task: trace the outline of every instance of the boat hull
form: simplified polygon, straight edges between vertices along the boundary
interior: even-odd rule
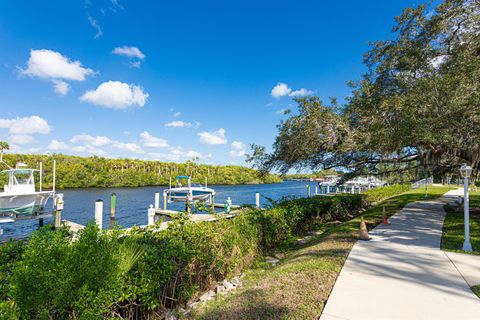
[[[49,198],[53,196],[53,192],[49,191],[50,192],[37,192],[30,194],[21,194],[17,195],[13,194],[5,194],[0,193],[0,214],[3,215],[9,214],[22,215],[31,215],[36,214],[44,210],[45,205]]]
[[[170,202],[186,202],[188,198],[190,190],[187,188],[175,188],[166,190],[164,191]],[[214,194],[214,190],[207,188],[193,188],[191,189],[193,201],[209,200],[210,195]]]

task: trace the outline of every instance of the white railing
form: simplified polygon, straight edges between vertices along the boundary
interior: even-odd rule
[[[433,183],[433,177],[429,177],[420,180],[413,183],[412,184],[412,188],[414,189],[418,188],[422,186],[428,185],[432,185]]]

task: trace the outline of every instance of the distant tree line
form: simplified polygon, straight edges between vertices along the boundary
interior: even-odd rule
[[[39,162],[43,162],[43,184],[46,188],[51,186],[53,177],[53,160],[56,160],[56,188],[112,187],[132,187],[162,185],[168,185],[171,178],[173,184],[176,175],[189,175],[194,182],[204,183],[206,177],[209,184],[246,184],[275,183],[283,181],[276,175],[270,174],[262,175],[256,170],[245,167],[229,165],[225,166],[200,164],[193,161],[188,161],[184,163],[179,163],[126,159],[112,159],[94,156],[88,157],[71,156],[62,154],[40,155],[12,154],[5,154],[2,159],[12,167],[18,162],[26,163],[29,167],[38,169]],[[5,182],[6,178],[4,174],[0,179],[2,186]],[[2,169],[7,169],[4,164]]]

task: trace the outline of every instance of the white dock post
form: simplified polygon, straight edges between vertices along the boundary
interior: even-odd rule
[[[316,186],[315,189],[315,195],[318,195],[318,186]]]
[[[354,186],[352,186],[351,189],[351,193],[354,194],[355,192]]]
[[[148,210],[148,225],[150,226],[154,225],[155,221],[154,222],[155,214],[155,208],[150,203],[150,206]]]
[[[161,193],[157,192],[155,194],[155,200],[154,205],[155,203],[154,207],[155,209],[159,209],[160,199],[160,194]]]
[[[260,193],[257,192],[255,195],[255,203],[257,208],[260,208]]]
[[[95,221],[100,230],[102,229],[103,217],[103,201],[100,199],[96,201],[95,206]]]
[[[326,187],[326,194],[330,193],[330,187],[328,184]]]
[[[167,195],[165,191],[163,193],[163,210],[166,210],[167,208]]]

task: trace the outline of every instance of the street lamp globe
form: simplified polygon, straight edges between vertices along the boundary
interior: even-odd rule
[[[464,178],[468,178],[470,177],[472,172],[472,168],[468,165],[467,164],[463,164],[460,169],[460,173],[463,179]]]

